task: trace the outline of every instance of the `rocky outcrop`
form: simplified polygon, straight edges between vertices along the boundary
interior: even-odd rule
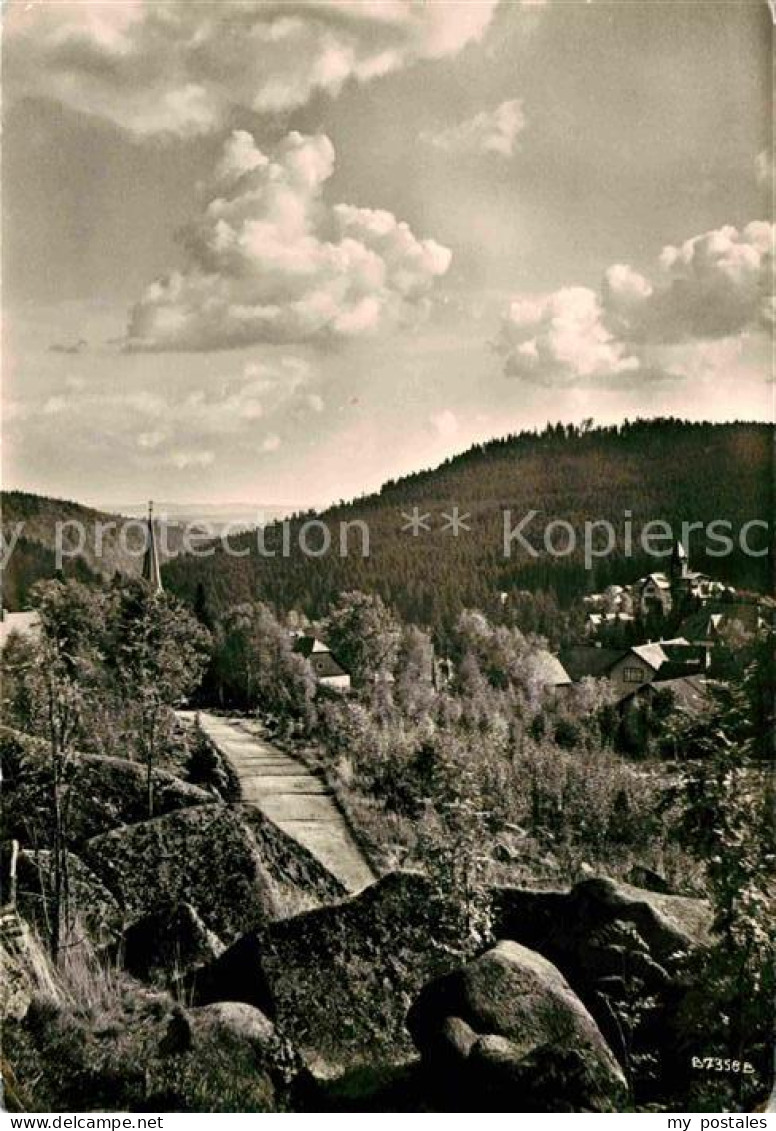
[[[403,1020],[414,996],[427,980],[455,967],[461,961],[456,928],[449,906],[435,896],[431,882],[415,873],[392,873],[351,899],[271,924],[266,931],[255,931],[232,946],[217,961],[197,974],[195,993],[200,1002],[230,995],[271,1012],[278,1024],[302,1052],[334,1065],[361,1066],[412,1054],[413,1048]]]
[[[146,770],[141,764],[120,758],[94,755],[77,755],[67,769],[68,842],[75,850],[87,840],[116,828],[148,820]],[[50,774],[47,760],[36,747],[33,753],[27,753],[21,765],[21,771],[6,796],[6,836],[48,847],[54,826]],[[154,794],[154,814],[160,816],[191,806],[212,803],[213,795],[164,771],[157,770],[152,773]]]
[[[87,933],[94,944],[100,948],[114,944],[120,936],[123,926],[123,913],[118,901],[96,873],[73,853],[67,853],[67,867],[69,892],[67,910],[69,920]],[[18,856],[17,903],[20,914],[33,925],[42,938],[47,938],[53,915],[54,886],[53,855],[49,850],[34,851],[24,848]]]
[[[677,1046],[673,1031],[680,1004],[691,984],[693,959],[708,941],[711,922],[711,908],[702,900],[644,890],[608,879],[596,878],[583,881],[569,891],[537,891],[513,888],[496,889],[493,894],[494,932],[539,952],[558,967],[595,1018],[610,1045],[625,1064],[639,1099],[649,1100],[671,1092],[681,1065],[671,1049]]]
[[[124,935],[122,946],[123,964],[129,972],[143,980],[165,984],[180,982],[201,967],[216,960],[224,950],[224,945],[216,935],[207,928],[195,908],[188,903],[183,902],[163,907],[133,924]]]
[[[95,837],[84,844],[81,854],[119,901],[128,924],[175,903],[190,903],[206,927],[227,944],[275,915],[275,904],[272,886],[253,839],[236,814],[219,803],[192,807]]]
[[[268,1075],[275,1090],[286,1094],[299,1083],[304,1073],[303,1062],[291,1043],[279,1034],[270,1020],[259,1010],[244,1003],[225,1001],[190,1010],[189,1015],[194,1044],[212,1041],[227,1049],[232,1048],[238,1053],[247,1050],[255,1060],[257,1067]]]
[[[191,972],[185,980],[185,992],[187,997],[199,1006],[224,1001],[241,1002],[261,1010],[269,1016],[274,1018],[274,1002],[263,965],[267,950],[267,932],[261,929],[246,934],[211,962]]]
[[[328,1061],[353,1066],[399,1059],[413,1048],[404,1024],[407,1009],[421,986],[430,979],[455,967],[461,961],[459,925],[451,907],[438,897],[430,881],[419,874],[398,872],[389,874],[349,900],[270,925],[262,965],[271,991],[278,1023],[303,1052],[306,1048]]]
[[[256,841],[261,857],[275,885],[293,898],[303,896],[313,903],[330,903],[344,898],[347,894],[345,886],[323,866],[309,850],[292,838],[254,806],[244,805],[239,809],[244,822],[251,830]]]
[[[413,1005],[407,1022],[440,1103],[450,1110],[555,1112],[570,1111],[615,1111],[626,1095],[626,1083],[621,1070],[594,1021],[556,967],[536,953],[513,942],[503,941],[464,967],[427,985]]]
[[[606,948],[608,944],[601,934],[614,926],[635,933],[652,960],[659,963],[707,942],[711,923],[711,911],[705,901],[641,889],[605,878],[594,878],[577,883],[570,891],[541,891],[504,887],[493,891],[494,932],[500,937],[513,939],[541,952],[562,966],[573,958],[589,971],[591,962],[598,969],[607,964]]]
[[[184,1009],[166,993],[151,993],[128,981],[118,983],[107,1011],[89,1019],[81,1006],[50,997],[35,997],[22,1020],[12,1020],[4,1026],[4,1077],[6,1064],[12,1068],[16,1085],[16,1110],[235,1112],[285,1112],[303,1106],[312,1085],[295,1050],[260,1012],[244,1004],[224,1003],[201,1009]]]

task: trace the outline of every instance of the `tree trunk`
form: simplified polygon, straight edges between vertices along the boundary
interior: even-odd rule
[[[59,776],[60,772],[58,752],[54,749],[52,753],[52,777],[54,825],[53,834],[53,895],[50,930],[51,934],[50,943],[52,958],[55,965],[58,963],[62,938],[62,911],[64,878],[63,873],[62,818]]]
[[[153,772],[155,748],[155,730],[153,718],[150,723],[146,745],[146,759],[147,777],[146,781],[147,789],[147,800],[148,818],[152,820],[154,812],[154,799]]]

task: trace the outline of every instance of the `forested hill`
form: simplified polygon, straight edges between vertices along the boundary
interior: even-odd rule
[[[116,572],[129,576],[138,576],[142,567],[142,553],[145,540],[141,524],[125,517],[106,513],[72,502],[19,491],[5,491],[0,494],[2,508],[3,554],[2,600],[5,608],[17,610],[25,607],[30,589],[36,581],[54,576],[57,567],[56,550],[58,534],[63,549],[62,574],[88,581],[112,578]],[[172,553],[180,549],[180,532],[174,527],[167,527],[166,540]],[[160,540],[160,553],[163,557],[164,540]]]
[[[276,551],[275,558],[258,553],[256,538],[246,534],[231,541],[245,557],[228,556],[221,550],[209,558],[179,558],[164,569],[170,587],[216,614],[226,606],[258,597],[282,608],[297,607],[317,618],[340,591],[355,588],[378,592],[408,619],[437,628],[450,624],[462,607],[495,608],[501,592],[528,590],[541,601],[566,605],[586,591],[597,591],[612,582],[626,582],[668,564],[639,552],[626,557],[620,536],[617,551],[585,570],[581,546],[563,559],[544,554],[535,559],[517,549],[508,559],[503,552],[504,510],[511,511],[513,524],[532,509],[538,514],[525,531],[529,541],[541,548],[544,525],[552,519],[566,519],[581,533],[586,520],[607,519],[622,531],[629,511],[636,531],[648,520],[666,519],[679,536],[682,521],[728,520],[736,531],[750,519],[771,520],[773,513],[773,427],[760,424],[710,424],[661,419],[600,428],[551,425],[541,433],[527,432],[478,445],[434,469],[386,483],[379,493],[292,520],[291,556],[282,556],[280,525],[266,531],[265,546]],[[771,590],[771,558],[750,558],[737,548],[729,557],[709,557],[697,533],[691,543],[692,565],[740,587],[761,591]],[[332,532],[332,550],[317,558],[304,555],[297,546],[300,523],[315,517],[322,519]],[[339,522],[364,519],[370,530],[370,557],[361,558],[359,536],[351,534],[349,557],[339,555]],[[415,536],[402,528],[416,505],[432,528]],[[456,506],[470,528],[455,537],[442,518]],[[310,545],[317,548],[321,532],[311,532]],[[768,542],[760,530],[760,546]]]

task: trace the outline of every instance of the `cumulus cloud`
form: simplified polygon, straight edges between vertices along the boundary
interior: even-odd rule
[[[505,374],[542,384],[573,384],[609,378],[638,369],[638,362],[604,325],[601,305],[595,292],[586,287],[567,287],[542,298],[520,298],[513,301],[503,321],[501,336],[498,347],[505,357]]]
[[[62,0],[58,3],[12,4],[4,22],[4,83],[9,91],[51,97],[77,110],[105,118],[141,136],[169,132],[181,135],[201,133],[226,125],[235,106],[259,112],[287,111],[303,105],[318,91],[335,96],[349,80],[366,82],[424,60],[454,56],[470,43],[480,40],[490,23],[499,0],[455,4],[419,3],[415,0],[249,0],[238,4],[217,2],[162,4],[149,0],[124,0],[120,3],[81,3]]]
[[[466,155],[495,154],[508,159],[514,154],[517,138],[526,126],[521,100],[508,100],[491,110],[483,111],[471,118],[439,132],[425,132],[420,135],[422,141],[443,152],[458,156]]]
[[[321,190],[334,169],[335,151],[326,135],[305,136],[293,131],[278,146],[270,159],[245,131],[235,131],[224,148],[210,202],[182,235],[188,265],[150,285],[131,312],[125,349],[139,351],[230,349],[261,342],[333,341],[357,337],[398,321],[421,307],[435,280],[448,270],[452,253],[431,239],[418,239],[407,225],[388,212],[345,204],[325,205]]]
[[[679,246],[668,246],[663,249],[652,283],[623,266],[612,267],[607,273],[604,284],[605,301],[613,319],[618,319],[623,331],[636,340],[668,342],[699,338],[722,337],[768,321],[773,254],[774,226],[764,221],[753,221],[740,230],[729,225],[689,239]]]
[[[505,374],[546,385],[581,385],[622,380],[628,376],[679,376],[693,370],[692,350],[680,367],[667,368],[667,359],[674,357],[669,348],[681,344],[696,348],[706,358],[722,356],[707,345],[716,340],[735,341],[736,336],[764,329],[773,316],[772,284],[774,225],[756,220],[739,230],[729,225],[664,248],[650,279],[625,264],[615,264],[605,272],[600,294],[586,287],[566,287],[544,297],[515,297],[503,318],[496,349],[503,359]]]

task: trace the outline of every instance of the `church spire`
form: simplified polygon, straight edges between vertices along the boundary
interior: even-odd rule
[[[153,502],[149,502],[147,539],[142,571],[142,577],[156,593],[161,593],[163,589],[160,571],[160,566],[153,517]]]
[[[676,541],[672,553],[670,567],[670,577],[673,582],[678,582],[682,580],[687,576],[689,569],[689,560],[687,552],[680,541]]]

